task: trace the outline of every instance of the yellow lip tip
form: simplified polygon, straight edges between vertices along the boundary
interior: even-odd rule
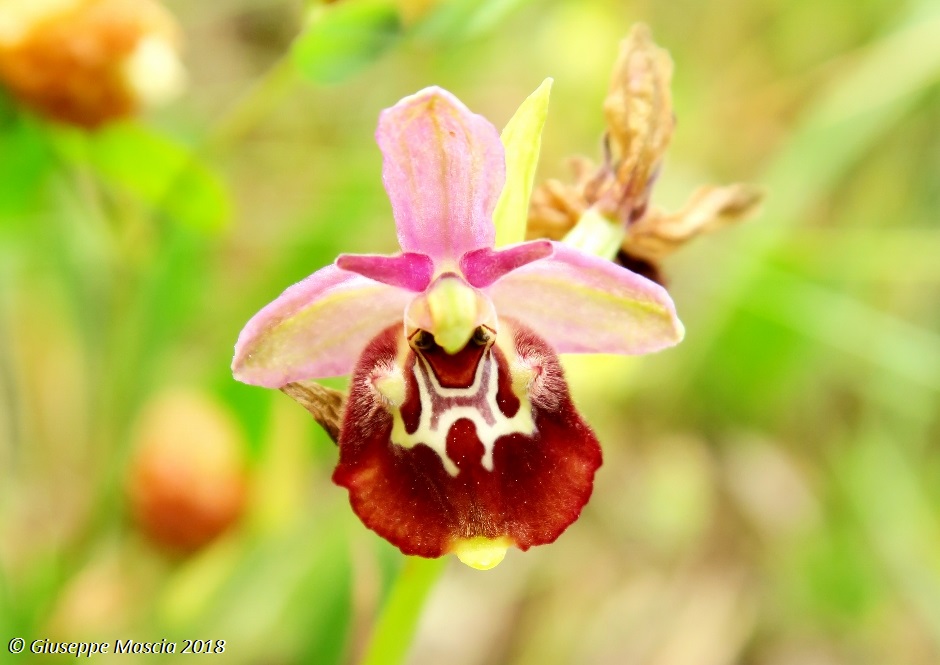
[[[479,570],[490,570],[502,562],[511,543],[510,539],[506,537],[494,539],[482,537],[456,540],[451,550],[461,562],[470,567]]]

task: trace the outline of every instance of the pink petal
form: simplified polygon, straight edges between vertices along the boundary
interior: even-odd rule
[[[245,383],[275,388],[297,380],[343,375],[351,372],[357,359],[370,339],[396,321],[402,321],[404,310],[414,294],[341,270],[331,264],[291,287],[261,310],[246,324],[237,341],[232,367],[236,379]]]
[[[416,253],[405,253],[393,256],[345,254],[339,256],[335,262],[338,267],[382,283],[416,292],[424,291],[431,280],[434,268],[433,261],[427,255]]]
[[[549,341],[558,353],[594,353],[639,354],[657,351],[680,342],[685,332],[669,295],[661,286],[611,262],[584,253],[560,243],[552,242],[555,251],[553,256],[522,267],[510,273],[490,287],[489,292],[499,315],[518,319]]]
[[[493,245],[495,234],[491,216],[505,179],[504,153],[497,129],[483,117],[472,113],[450,93],[437,87],[430,87],[406,98],[380,115],[376,137],[383,154],[383,180],[393,208],[400,245],[405,252],[421,252],[436,260],[456,259],[468,251]]]
[[[552,243],[547,240],[538,240],[529,242],[521,243],[498,250],[487,248],[475,250],[464,255],[460,261],[460,268],[469,283],[475,287],[482,288],[490,285],[508,273],[534,261],[548,257],[553,253]]]

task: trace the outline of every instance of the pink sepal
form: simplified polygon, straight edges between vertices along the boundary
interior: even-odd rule
[[[458,258],[468,251],[493,245],[495,235],[492,214],[505,180],[504,150],[496,128],[482,116],[471,113],[466,106],[450,93],[437,87],[430,87],[403,99],[380,115],[376,138],[383,154],[383,180],[393,208],[399,242],[403,251],[427,254],[436,261]]]
[[[554,254],[550,257],[528,264],[508,274],[487,289],[498,312],[507,314],[531,327],[560,353],[645,354],[678,344],[684,334],[684,329],[676,314],[673,302],[665,289],[653,282],[613,263],[581,252],[562,243],[552,242]]]
[[[413,296],[409,291],[377,282],[329,265],[289,288],[255,315],[242,330],[236,343],[232,369],[236,379],[245,383],[274,388],[299,380],[344,375],[350,373],[363,348],[376,334],[396,321],[402,321],[405,306]]]

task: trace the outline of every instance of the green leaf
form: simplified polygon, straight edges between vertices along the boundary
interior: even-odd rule
[[[396,5],[388,0],[347,0],[343,2],[315,9],[307,28],[294,43],[292,55],[297,66],[306,77],[318,83],[334,83],[347,79],[374,61],[395,44],[402,32],[401,25]]]
[[[230,542],[221,541],[187,561],[175,571],[158,602],[160,623],[171,638],[179,640],[194,633],[224,636],[226,652],[240,653],[242,662],[299,662],[334,665],[344,662],[352,618],[353,573],[346,527],[352,520],[332,505],[332,517],[321,511],[315,519],[300,520],[262,538],[243,539],[236,535]]]
[[[883,567],[902,602],[913,610],[910,617],[923,625],[923,630],[932,637],[934,643],[940,643],[940,577],[937,572],[940,561],[940,531],[925,479],[921,474],[924,464],[923,455],[906,453],[903,437],[899,439],[897,432],[879,423],[860,435],[853,436],[849,446],[845,446],[837,464],[829,463],[830,468],[834,468],[855,512],[855,516],[867,536],[865,540]]]
[[[53,157],[40,124],[11,110],[9,115],[4,113],[0,119],[0,199],[0,227],[19,222],[37,203],[53,162]]]
[[[441,43],[464,39],[470,39],[485,33],[503,21],[508,14],[530,0],[443,0],[435,6],[433,10],[416,25],[413,32],[418,39]]]
[[[223,182],[185,146],[136,123],[118,123],[89,136],[73,132],[63,131],[58,136],[58,145],[69,158],[80,163],[86,162],[106,186],[132,194],[144,203],[165,214],[179,224],[201,230],[213,230],[222,226],[229,216],[230,202]]]
[[[496,229],[496,247],[524,241],[529,203],[540,150],[542,130],[547,116],[550,93],[553,80],[548,77],[522,104],[507,124],[501,135],[506,155],[506,181],[494,212],[494,222]]]
[[[92,164],[105,182],[125,188],[152,206],[162,211],[182,225],[205,229],[217,228],[226,221],[229,211],[229,203],[225,189],[220,180],[185,147],[140,125],[132,124],[119,124],[95,135],[90,144],[90,156]]]
[[[930,328],[918,325],[871,306],[858,299],[783,271],[765,267],[755,278],[753,285],[742,305],[748,310],[803,334],[808,338],[864,360],[883,372],[901,377],[913,384],[940,392],[940,334]],[[768,383],[768,377],[761,376],[761,383]]]

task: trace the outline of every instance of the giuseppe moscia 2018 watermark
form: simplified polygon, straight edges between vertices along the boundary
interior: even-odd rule
[[[108,654],[220,654],[225,652],[226,640],[195,640],[185,639],[178,642],[164,639],[157,641],[138,641],[131,639],[97,642],[60,642],[47,639],[37,639],[30,641],[16,636],[8,642],[8,649],[10,653],[54,654],[69,655],[76,657],[89,657],[93,655]]]

